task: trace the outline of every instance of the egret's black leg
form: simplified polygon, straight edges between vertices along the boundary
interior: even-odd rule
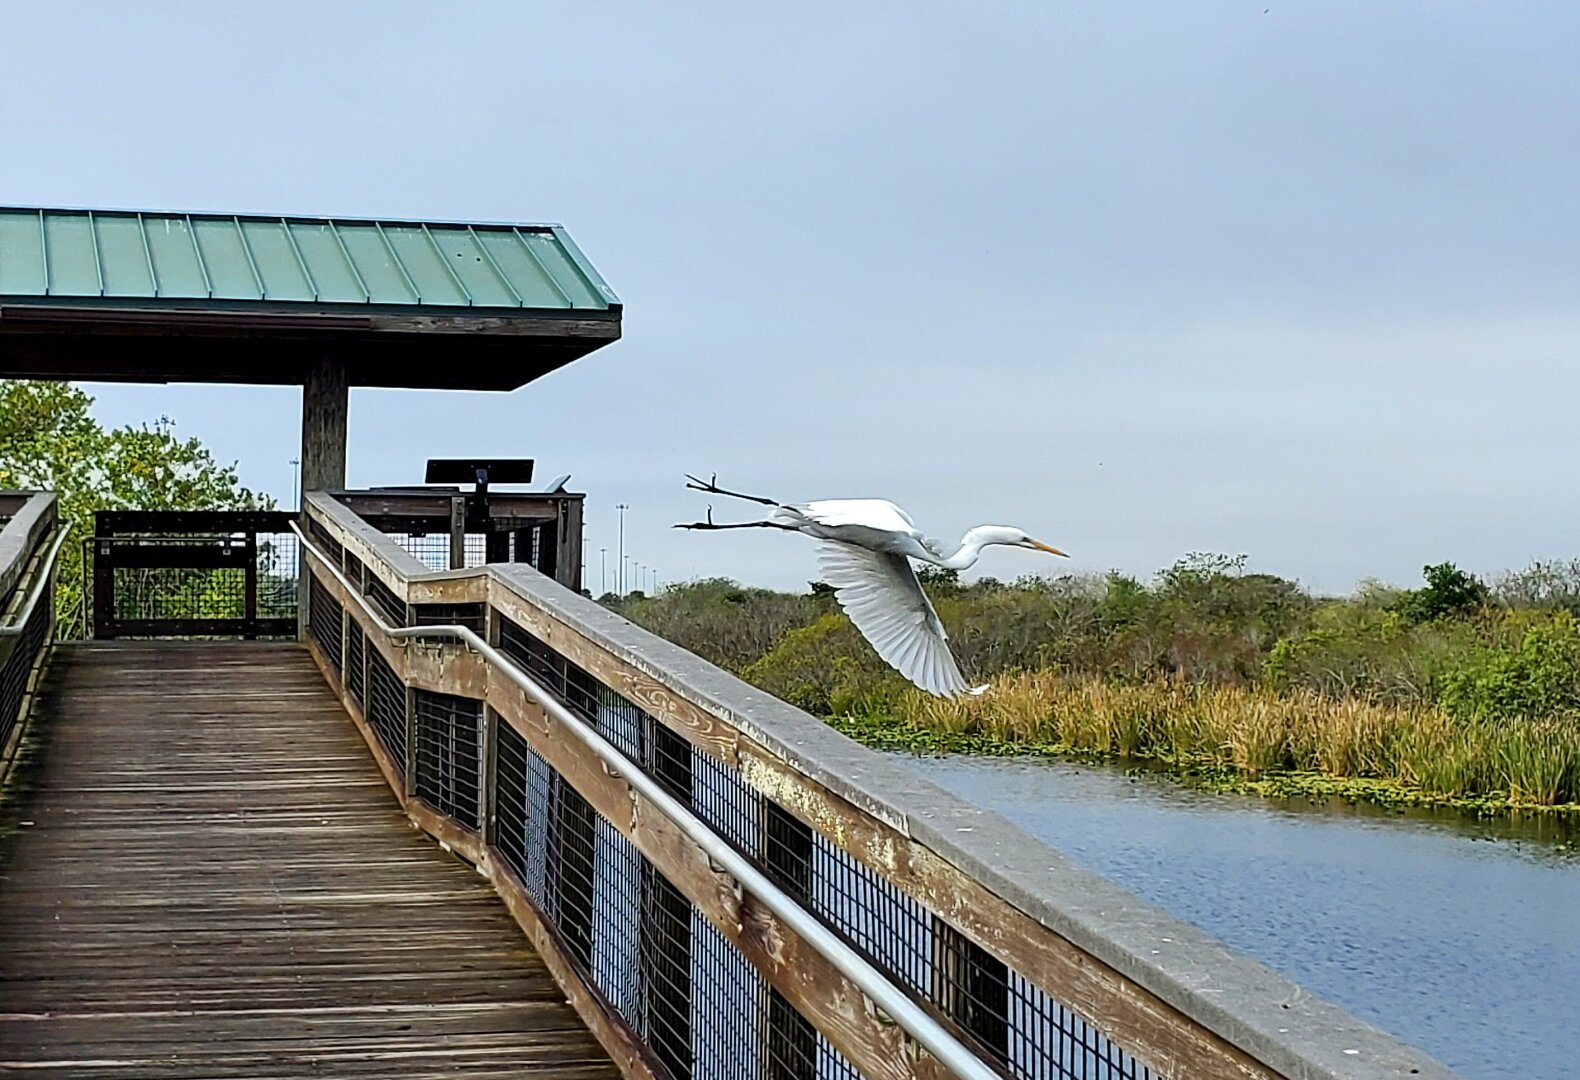
[[[776,500],[719,488],[716,483],[716,473],[706,483],[696,477],[686,474],[687,488],[749,501],[768,506],[782,506]]]
[[[717,524],[710,522],[702,522],[674,525],[675,528],[693,530],[717,530],[759,528],[774,528],[789,531],[797,531],[793,526],[771,521]]]
[[[702,522],[674,525],[675,528],[694,530],[717,530],[755,528],[775,528],[788,531],[797,531],[794,526],[772,521],[766,521],[718,524],[712,520],[712,508],[709,507],[706,520]]]

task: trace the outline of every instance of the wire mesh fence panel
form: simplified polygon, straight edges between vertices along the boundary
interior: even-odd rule
[[[373,574],[369,574],[367,580],[366,595],[371,603],[377,608],[387,623],[396,626],[405,626],[407,619],[407,608],[405,602],[384,581]]]
[[[347,651],[344,682],[347,692],[359,707],[366,708],[365,666],[366,636],[358,623],[350,622],[347,629]]]
[[[679,744],[689,754],[692,780],[690,803],[697,816],[737,849],[764,868],[762,857],[764,840],[762,836],[764,797],[746,785],[738,771],[680,739]]]
[[[409,553],[421,561],[431,570],[441,570],[450,569],[451,538],[448,533],[393,533],[389,536]],[[463,566],[469,568],[483,565],[487,560],[487,536],[480,533],[467,533],[464,538],[464,557]]]
[[[343,668],[343,610],[315,576],[311,584],[309,603],[309,629],[326,661],[338,676]]]
[[[326,553],[338,568],[347,570],[348,553],[328,528],[316,518],[310,518],[308,525],[308,532],[317,546]]]
[[[745,1038],[743,1034],[761,1031],[768,1001],[768,987],[762,975],[699,911],[691,910],[692,966],[691,1023],[694,1051],[694,1080],[754,1080],[762,1075],[761,1046],[756,1038]]]
[[[633,843],[601,817],[595,822],[592,948],[592,977],[604,996],[633,1028],[640,1031],[644,1025],[644,998],[641,974],[642,890],[645,862]]]
[[[507,722],[497,724],[494,767],[495,787],[493,795],[489,841],[500,852],[539,910],[547,911],[548,817],[553,780],[551,768]]]
[[[413,694],[415,713],[415,793],[432,807],[469,829],[476,828],[479,804],[482,725],[482,704],[462,697],[419,690]]]
[[[114,572],[114,616],[122,620],[168,620],[194,618],[242,619],[245,615],[246,571],[239,567],[218,569],[160,568],[116,568]]]
[[[20,633],[8,643],[11,648],[0,668],[0,748],[5,747],[21,719],[31,671],[48,642],[51,615],[54,601],[53,581],[45,584],[32,613]]]
[[[405,687],[376,648],[370,648],[366,652],[369,703],[366,711],[370,727],[398,771],[404,777],[407,748],[406,715],[407,707]]]
[[[1008,1043],[1006,1064],[1013,1075],[1033,1080],[1153,1080],[1157,1074],[1101,1034],[1098,1030],[1015,971],[1008,975]]]
[[[95,516],[96,532],[89,545],[93,557],[92,610],[95,637],[296,637],[299,581],[299,544],[288,530],[289,515],[272,511],[100,511]]]
[[[462,625],[479,634],[483,633],[486,623],[485,608],[482,603],[467,604],[424,604],[411,606],[412,625],[427,626],[450,625]]]
[[[256,615],[260,618],[295,618],[298,610],[299,567],[300,554],[298,538],[292,533],[258,534],[256,548]]]
[[[1149,1080],[1152,1074],[1075,1016],[869,867],[747,785],[737,770],[705,753],[522,628],[504,620],[500,646],[534,678],[691,809],[702,820],[919,1001],[952,1020],[959,1032],[1010,1074],[1034,1080]],[[770,1054],[757,1062],[775,1076],[855,1076],[856,1069],[786,1004],[768,996],[760,1010]],[[714,1036],[709,1025],[720,1007],[740,1008],[737,1002],[713,1001],[690,1017],[691,1031],[668,1013],[681,986],[649,985],[649,1001],[665,1002],[645,1018],[656,1039],[686,1035],[687,1054],[701,1054]],[[651,886],[644,897],[650,924],[642,947],[651,956],[658,947],[651,926],[665,926]],[[683,1068],[686,1054],[670,1046],[671,1071]],[[704,958],[711,964],[724,963],[710,953]]]
[[[548,857],[546,880],[547,907],[561,934],[571,955],[583,971],[590,971],[592,966],[595,822],[596,814],[586,800],[557,773],[553,771],[547,817]]]

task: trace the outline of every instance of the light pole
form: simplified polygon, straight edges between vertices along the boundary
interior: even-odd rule
[[[625,513],[629,508],[628,504],[621,503],[614,506],[619,515],[617,573],[619,578],[618,585],[618,590],[622,597],[625,593],[625,559],[623,538],[624,534],[624,521]]]
[[[620,570],[620,576],[621,582],[620,589],[620,593],[623,598],[626,595],[625,588],[625,583],[627,576],[627,570],[630,560],[630,555],[622,555],[622,560]]]
[[[300,510],[300,497],[299,493],[300,473],[300,459],[294,458],[288,462],[293,468],[293,509]]]
[[[600,547],[600,596],[607,594],[606,573],[606,547]]]

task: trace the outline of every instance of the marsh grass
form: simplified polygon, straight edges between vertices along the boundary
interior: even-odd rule
[[[1249,777],[1291,772],[1392,782],[1448,798],[1500,798],[1517,805],[1560,805],[1580,801],[1580,722],[1566,717],[1497,720],[1456,718],[1437,706],[1325,697],[1312,693],[1282,694],[1265,689],[1158,680],[1127,683],[1038,671],[1002,675],[978,698],[941,699],[914,692],[900,697],[898,720],[913,730],[1010,746],[1036,746],[1083,755],[1155,761],[1188,767],[1229,767]]]

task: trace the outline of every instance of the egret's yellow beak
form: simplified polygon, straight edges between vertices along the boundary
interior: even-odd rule
[[[1057,556],[1069,558],[1068,554],[1058,549],[1038,541],[1027,538],[1026,544],[1032,548],[1050,553]]]

